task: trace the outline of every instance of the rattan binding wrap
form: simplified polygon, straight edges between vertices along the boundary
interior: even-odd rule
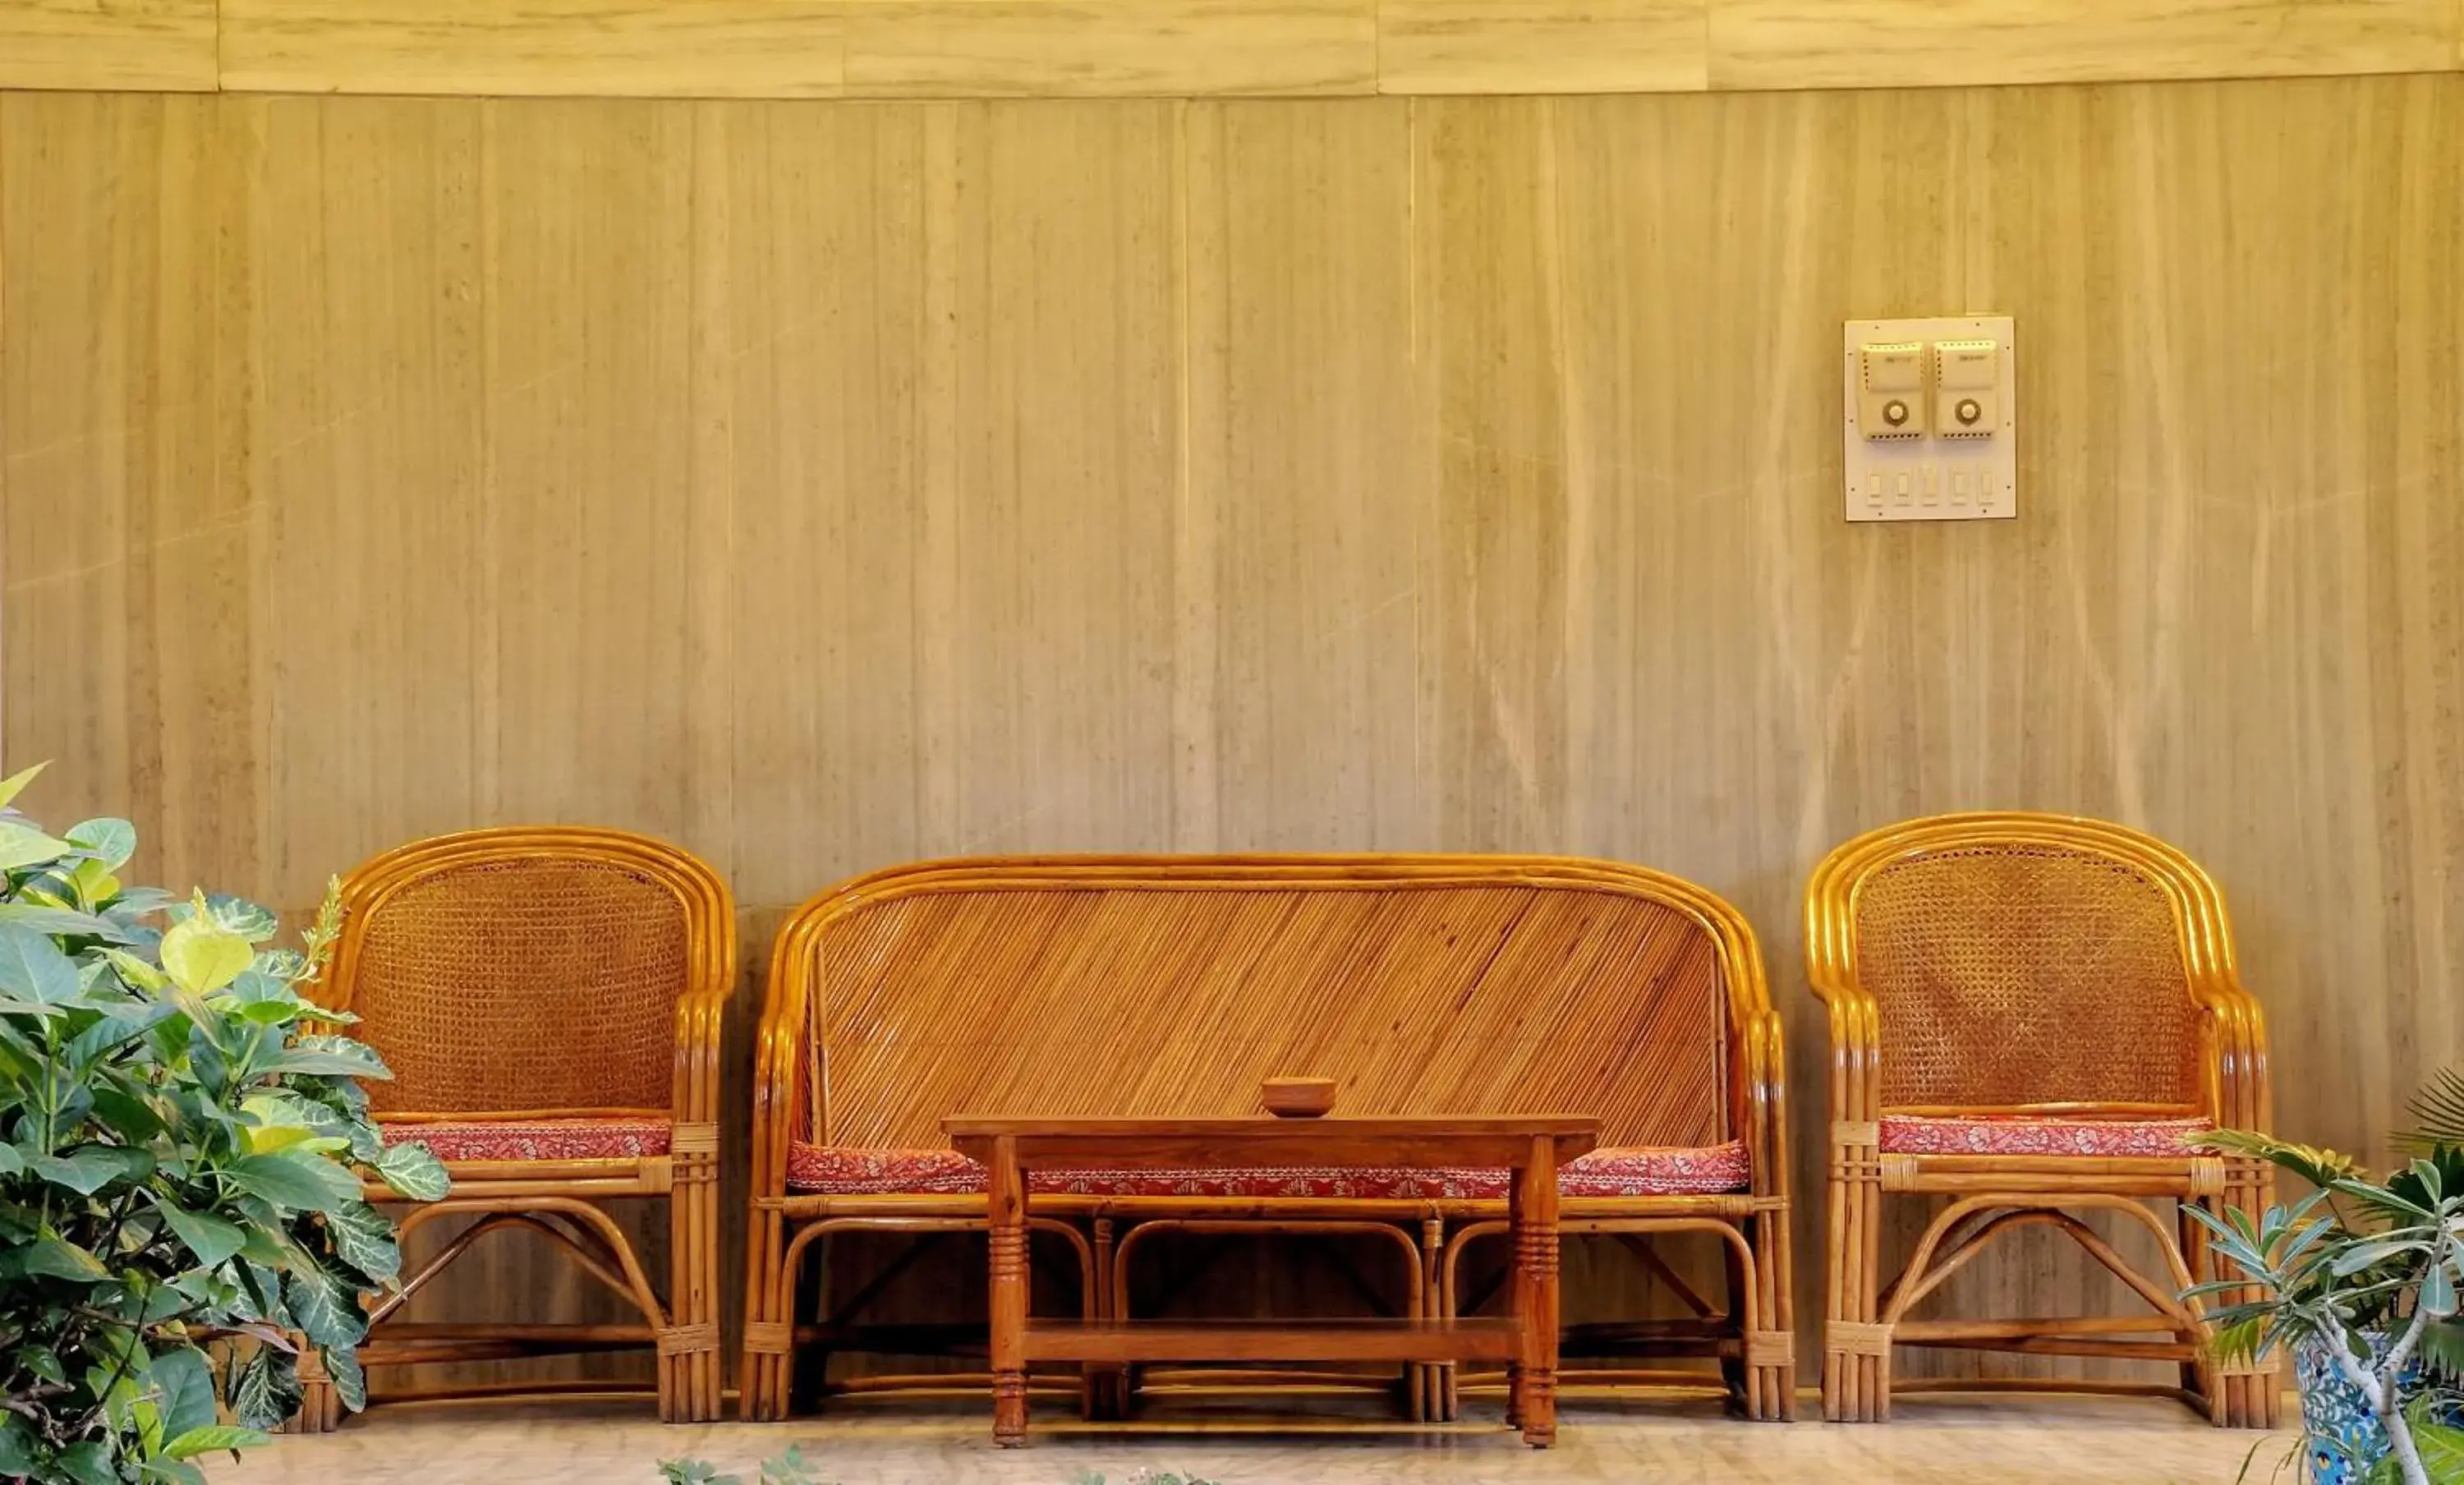
[[[747,1352],[769,1355],[783,1355],[791,1351],[793,1324],[781,1321],[747,1320],[743,1330],[743,1347]]]
[[[676,1007],[690,977],[684,907],[673,889],[617,862],[535,854],[451,865],[402,883],[363,908],[351,995],[363,1037],[381,1050],[395,1076],[369,1084],[371,1109],[379,1113],[512,1113],[531,1110],[666,1109],[673,1085]]]
[[[1880,1004],[1883,1046],[1883,1106],[1995,1105],[2099,1101],[2192,1106],[2200,1101],[2197,1010],[2187,986],[2181,936],[2163,886],[2128,863],[2084,850],[2000,841],[1930,852],[1886,865],[1864,879],[1855,900],[1858,979]]]
[[[719,1328],[714,1321],[692,1325],[671,1327],[660,1332],[656,1341],[656,1350],[660,1356],[669,1357],[697,1353],[715,1352],[719,1346]]]
[[[1891,1348],[1893,1326],[1835,1320],[1826,1325],[1825,1337],[1828,1349],[1844,1354],[1887,1357]]]

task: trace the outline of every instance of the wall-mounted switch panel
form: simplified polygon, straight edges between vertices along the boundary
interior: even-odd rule
[[[1878,521],[2007,519],[2015,516],[2015,356],[2010,317],[1969,316],[1932,319],[1849,321],[1844,334],[1845,514],[1850,521]]]

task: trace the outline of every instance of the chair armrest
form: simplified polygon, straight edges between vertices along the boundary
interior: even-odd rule
[[[1789,1126],[1786,1112],[1786,1072],[1781,1020],[1775,1010],[1766,1008],[1749,1024],[1744,1073],[1749,1102],[1746,1133],[1753,1194],[1784,1197],[1788,1192]]]
[[[1803,926],[1807,975],[1810,987],[1828,1011],[1832,1058],[1829,1079],[1831,1138],[1841,1124],[1873,1125],[1880,1118],[1880,1021],[1878,1001],[1857,982],[1852,943],[1848,848],[1840,848],[1818,866],[1805,892]]]
[[[781,931],[773,946],[755,1052],[752,1117],[752,1193],[757,1197],[785,1195],[787,1156],[793,1141],[801,1086],[798,1062],[806,1051],[810,942],[818,927],[809,911],[800,911]]]
[[[705,885],[705,896],[688,920],[692,922],[688,986],[676,1004],[675,1066],[671,1116],[679,1126],[696,1124],[715,1127],[721,1119],[723,1085],[722,1062],[725,1015],[738,978],[738,955],[733,903],[723,885],[712,875]]]
[[[1836,979],[1827,986],[1819,971],[1813,978],[1814,990],[1828,1011],[1832,1058],[1829,1080],[1831,1118],[1835,1123],[1872,1124],[1880,1119],[1880,1022],[1878,1002],[1852,983]]]
[[[2255,999],[2241,986],[2236,976],[2228,971],[2205,987],[2203,1013],[2208,1025],[2202,1042],[2216,1097],[2216,1117],[2220,1125],[2265,1133],[2273,1129],[2272,1089],[2264,1012]]]

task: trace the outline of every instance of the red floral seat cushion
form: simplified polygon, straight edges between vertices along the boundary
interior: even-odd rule
[[[1886,1115],[1881,1119],[1880,1149],[1888,1153],[1951,1155],[2126,1157],[2182,1157],[2189,1154],[2183,1141],[2214,1126],[2205,1118],[2155,1119],[2046,1119],[2000,1116],[1947,1118]]]
[[[1507,1172],[1466,1168],[1312,1167],[1237,1167],[1180,1170],[1058,1170],[1031,1172],[1028,1185],[1035,1193],[1093,1196],[1289,1197],[1438,1200],[1501,1200],[1507,1195]],[[953,1150],[893,1149],[796,1143],[790,1149],[786,1182],[791,1189],[833,1195],[973,1195],[985,1190],[985,1168]],[[1703,1148],[1629,1147],[1594,1151],[1560,1171],[1560,1194],[1570,1197],[1611,1197],[1727,1192],[1746,1188],[1751,1171],[1744,1144],[1733,1142]]]
[[[672,1129],[667,1120],[615,1119],[554,1119],[528,1121],[487,1121],[380,1125],[386,1144],[423,1143],[443,1162],[545,1162],[649,1157],[668,1154]]]

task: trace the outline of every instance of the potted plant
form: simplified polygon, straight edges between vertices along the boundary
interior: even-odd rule
[[[204,1481],[196,1456],[260,1442],[298,1403],[297,1349],[315,1346],[345,1405],[362,1407],[365,1389],[354,1348],[365,1331],[358,1296],[396,1279],[401,1260],[390,1221],[362,1199],[363,1179],[372,1174],[407,1199],[433,1200],[447,1189],[443,1169],[424,1147],[384,1145],[357,1080],[388,1075],[370,1050],[331,1031],[348,1018],[314,1008],[301,994],[322,971],[339,921],[332,892],[298,952],[262,947],[276,932],[273,914],[247,901],[124,885],[117,875],[136,847],[126,821],[91,819],[55,837],[9,807],[34,771],[0,782],[0,1367],[7,1375],[0,1423],[0,1476],[85,1485]]]
[[[2280,1349],[2292,1354],[2303,1410],[2303,1441],[2310,1477],[2321,1485],[2432,1485],[2464,1481],[2464,1319],[2459,1319],[2459,1290],[2464,1290],[2464,1077],[2450,1072],[2413,1103],[2422,1126],[2401,1141],[2421,1152],[2402,1168],[2375,1178],[2350,1157],[2245,1131],[2218,1131],[2201,1141],[2210,1150],[2265,1160],[2313,1187],[2298,1202],[2275,1205],[2255,1222],[2242,1211],[2189,1210],[2208,1230],[2212,1251],[2241,1275],[2196,1286],[2185,1297],[2227,1299],[2210,1314],[2215,1354],[2224,1360],[2263,1359]]]

